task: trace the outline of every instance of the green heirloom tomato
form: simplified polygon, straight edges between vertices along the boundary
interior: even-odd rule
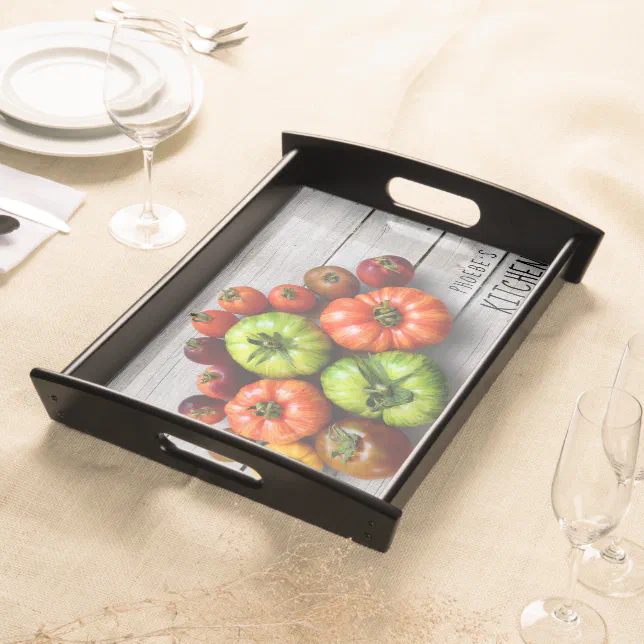
[[[397,427],[412,427],[434,422],[448,402],[448,386],[446,377],[436,362],[422,354],[397,350],[374,354],[343,358],[326,368],[321,375],[321,382],[325,395],[334,403],[347,411],[372,419],[381,418],[389,425]]]
[[[332,341],[317,325],[303,316],[281,312],[270,312],[244,318],[232,327],[225,335],[226,346],[232,358],[247,370],[269,378],[291,378],[300,375],[310,375],[316,373],[330,362],[332,349]]]

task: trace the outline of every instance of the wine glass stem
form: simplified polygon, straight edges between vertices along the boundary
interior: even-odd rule
[[[611,563],[620,564],[624,564],[626,561],[626,553],[621,544],[623,537],[622,535],[615,535],[610,544],[601,551],[601,557]]]
[[[623,524],[620,524],[613,533],[613,537],[609,545],[604,548],[601,552],[602,558],[610,563],[619,564],[624,564],[627,560],[627,556],[625,551],[621,545],[624,535],[622,531]],[[626,482],[620,482],[618,489],[618,509],[623,507],[624,517],[625,518],[630,508],[630,496],[631,488]]]
[[[579,618],[573,607],[574,603],[578,578],[580,566],[583,555],[583,550],[577,547],[573,547],[570,559],[570,567],[569,586],[562,605],[555,612],[555,617],[568,623],[574,622]]]
[[[145,176],[145,187],[143,211],[140,216],[140,221],[143,223],[149,223],[158,220],[154,212],[152,198],[152,167],[153,163],[154,147],[144,147],[143,149]]]

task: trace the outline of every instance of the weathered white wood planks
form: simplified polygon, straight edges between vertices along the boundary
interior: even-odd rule
[[[484,304],[494,288],[502,285],[505,274],[519,258],[503,251],[396,216],[303,187],[284,208],[209,284],[196,298],[113,379],[109,386],[167,409],[175,410],[182,399],[197,393],[195,380],[205,367],[184,358],[183,347],[186,340],[198,335],[192,327],[188,313],[217,307],[217,297],[225,286],[250,285],[266,293],[279,283],[302,283],[306,269],[324,264],[337,265],[355,271],[360,260],[389,253],[405,257],[416,266],[416,274],[409,286],[426,291],[444,301],[455,320],[449,338],[439,345],[426,348],[422,351],[437,361],[448,377],[452,394],[462,385],[513,316],[515,311],[500,311]],[[326,473],[377,496],[381,496],[390,480],[361,481],[325,468]],[[404,430],[414,445],[430,427],[425,426]],[[209,458],[206,451],[177,439],[177,445],[205,458]],[[244,470],[245,465],[234,463],[223,465]],[[217,426],[228,427],[225,419]]]

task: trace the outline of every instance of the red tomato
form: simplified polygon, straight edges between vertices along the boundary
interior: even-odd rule
[[[353,350],[379,352],[395,349],[406,350],[413,350],[424,346],[441,342],[448,336],[452,325],[452,317],[444,304],[436,298],[420,290],[403,287],[386,287],[379,290],[359,295],[352,299],[344,298],[333,301],[322,312],[320,320],[321,327],[340,346]]]
[[[331,413],[331,404],[313,384],[298,380],[272,380],[264,379],[242,387],[236,396],[226,404],[225,410],[232,429],[237,433],[247,438],[278,444],[292,443],[303,437],[314,434],[330,421]]]
[[[178,408],[178,412],[186,416],[203,422],[212,425],[217,423],[225,418],[224,405],[222,402],[213,402],[212,399],[202,395],[194,395],[181,402]]]
[[[383,423],[361,418],[350,417],[333,424],[327,429],[320,432],[316,438],[316,450],[325,464],[339,471],[359,479],[378,479],[387,478],[394,475],[412,451],[412,446],[407,436],[400,431]]]
[[[272,289],[269,294],[268,298],[271,305],[279,311],[295,313],[305,312],[311,310],[315,305],[317,301],[314,293],[305,287],[291,284],[283,284]]]
[[[203,335],[211,337],[222,338],[230,328],[236,324],[239,320],[235,315],[226,311],[212,310],[208,310],[198,313],[190,313],[193,325],[196,330]]]
[[[219,296],[218,303],[224,309],[232,313],[236,313],[246,315],[252,315],[260,313],[264,311],[268,305],[268,300],[265,295],[256,289],[244,286],[226,288]]]
[[[359,264],[356,271],[358,276],[363,282],[369,286],[377,288],[385,286],[405,286],[413,279],[415,272],[413,265],[407,260],[401,257],[392,255],[387,255],[364,260]]]
[[[217,365],[211,365],[201,374],[197,378],[196,383],[198,388],[204,395],[212,398],[225,399],[232,398],[239,389],[240,385],[239,368],[237,364],[230,357],[225,360],[221,360]]]
[[[360,282],[351,272],[343,268],[335,266],[322,266],[308,270],[304,277],[304,280],[307,287],[319,296],[329,300],[346,297],[352,297],[360,292]]]
[[[208,337],[206,338],[190,338],[184,345],[184,355],[192,361],[201,364],[212,364],[229,357],[224,340]]]

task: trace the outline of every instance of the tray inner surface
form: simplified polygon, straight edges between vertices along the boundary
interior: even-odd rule
[[[216,300],[224,287],[248,285],[267,293],[275,286],[286,283],[303,284],[303,276],[309,268],[325,264],[341,266],[353,272],[363,259],[389,254],[405,257],[415,265],[416,275],[408,286],[428,292],[445,303],[454,319],[451,333],[442,343],[417,350],[437,361],[448,379],[451,397],[457,392],[515,314],[546,270],[546,265],[430,227],[321,192],[303,187],[284,207],[189,304],[111,380],[108,387],[174,412],[182,400],[199,392],[194,381],[207,365],[196,364],[184,357],[183,346],[187,339],[200,336],[192,326],[188,312],[219,308]],[[325,467],[324,472],[379,497],[383,497],[390,479],[360,480]],[[425,425],[401,429],[415,445],[432,427]],[[179,447],[211,461],[206,450],[174,438]],[[254,475],[246,466],[236,463],[225,463],[229,467]],[[321,307],[316,307],[308,316],[318,322]],[[351,415],[336,408],[334,418]],[[229,427],[225,419],[217,427]],[[363,285],[363,291],[376,290]]]

